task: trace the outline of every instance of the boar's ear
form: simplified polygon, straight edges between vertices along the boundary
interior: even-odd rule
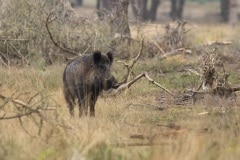
[[[100,63],[100,61],[102,57],[102,55],[100,51],[94,51],[93,54],[94,62],[96,65],[99,61]]]
[[[113,53],[109,51],[108,53],[107,51],[107,55],[110,61],[110,64],[112,64],[113,60]]]

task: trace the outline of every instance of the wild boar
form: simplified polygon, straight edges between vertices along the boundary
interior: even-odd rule
[[[63,90],[65,99],[68,105],[69,111],[72,116],[74,116],[74,110],[75,100],[77,97],[79,109],[79,116],[81,117],[83,113],[86,115],[88,114],[88,106],[90,106],[90,116],[95,116],[95,104],[100,93],[104,90],[108,90],[112,88],[118,88],[118,83],[114,76],[111,73],[110,69],[113,62],[113,54],[110,52],[104,54],[99,51],[94,51],[92,54],[88,54],[75,58],[68,63],[64,71],[63,76]]]

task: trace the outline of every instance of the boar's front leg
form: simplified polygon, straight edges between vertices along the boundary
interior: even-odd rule
[[[98,95],[99,94],[95,92],[95,94],[94,92],[91,96],[90,103],[90,116],[94,117],[95,115],[95,104],[97,100]]]

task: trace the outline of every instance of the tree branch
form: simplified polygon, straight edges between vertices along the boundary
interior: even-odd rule
[[[120,85],[117,89],[113,89],[111,92],[111,94],[115,95],[122,92],[128,88],[136,82],[143,77],[144,77],[151,83],[157,86],[162,89],[168,93],[172,96],[176,96],[175,95],[161,85],[155,81],[149,76],[147,72],[144,72],[142,73],[137,76],[132,80],[126,83]]]
[[[47,18],[46,23],[46,28],[50,38],[54,45],[59,48],[63,51],[71,54],[75,56],[76,56],[80,55],[78,53],[67,49],[59,45],[54,39],[49,29],[48,25],[50,22],[51,17],[52,19],[52,13],[50,13]]]

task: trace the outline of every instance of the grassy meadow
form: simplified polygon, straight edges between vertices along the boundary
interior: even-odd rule
[[[6,96],[4,100],[0,98],[0,160],[7,160],[116,160],[216,160],[237,160],[240,156],[240,96],[238,92],[236,102],[232,103],[227,99],[209,96],[192,104],[178,105],[174,102],[174,98],[160,88],[150,83],[144,78],[138,81],[127,90],[115,96],[109,96],[106,92],[100,96],[96,104],[96,117],[77,117],[79,108],[75,107],[75,117],[71,117],[66,106],[62,90],[62,75],[66,63],[58,63],[47,66],[40,60],[31,66],[17,67],[12,66],[6,67],[0,65],[0,94]],[[201,56],[195,54],[189,55],[181,54],[162,60],[155,58],[142,58],[135,65],[133,71],[136,76],[146,70],[154,80],[175,94],[182,92],[185,88],[197,88],[200,82],[200,77],[184,70],[188,66],[198,67]],[[190,27],[191,31],[187,33],[187,38],[191,43],[191,47],[215,41],[234,41],[231,45],[219,47],[219,51],[228,58],[224,63],[226,71],[230,74],[229,81],[234,85],[240,85],[239,45],[240,29],[239,25],[233,28],[225,24],[218,23],[214,24],[200,23]],[[162,25],[146,23],[142,25],[139,34],[139,27],[131,23],[131,30],[133,38],[137,38],[140,34],[150,40],[156,38],[156,33],[163,36],[164,32]],[[11,100],[18,100],[30,106],[36,112],[20,118],[4,119],[5,117],[27,113],[27,109],[16,104]],[[118,80],[122,79],[126,71],[116,58],[111,71]],[[136,47],[136,54],[140,47]]]

